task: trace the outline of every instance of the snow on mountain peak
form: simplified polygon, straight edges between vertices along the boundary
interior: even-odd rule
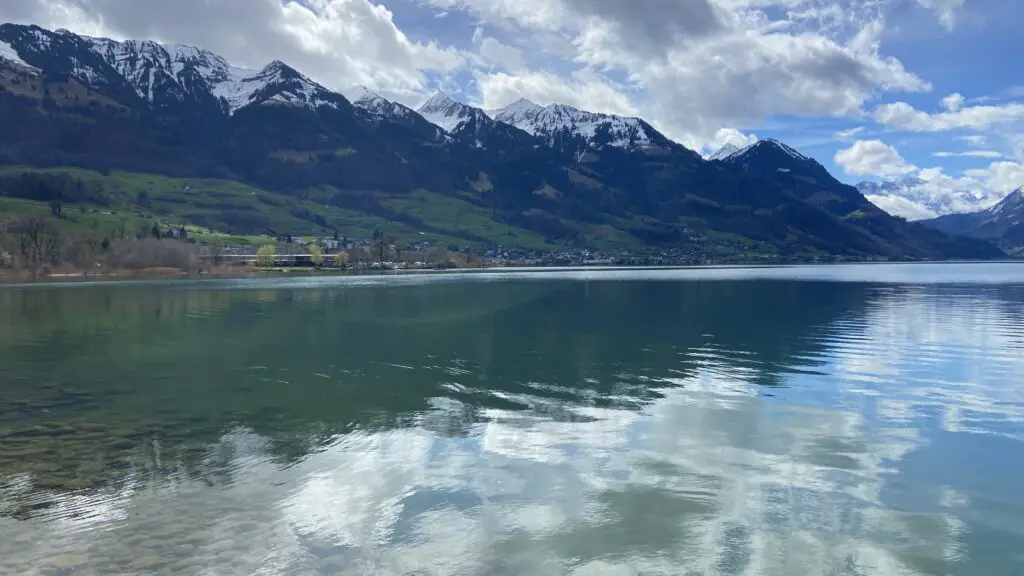
[[[416,112],[403,104],[387,99],[378,93],[364,86],[355,86],[345,91],[345,93],[355,107],[363,110],[376,118],[385,119],[408,125],[416,124]],[[439,129],[436,136],[441,137],[444,133]]]
[[[461,126],[478,116],[486,117],[483,111],[455,100],[442,91],[436,93],[421,106],[418,111],[426,120],[450,133],[457,131]]]
[[[446,108],[450,107],[453,105],[468,106],[455,100],[446,93],[442,91],[437,91],[425,102],[420,106],[420,110]]]
[[[489,111],[489,115],[494,119],[515,125],[515,121],[509,123],[508,119],[513,119],[533,116],[543,109],[543,107],[525,98],[521,98],[502,108]]]
[[[776,150],[784,154],[794,160],[814,162],[812,159],[802,154],[791,147],[775,139],[769,138],[763,138],[741,149],[735,150],[730,153],[720,156],[719,153],[724,151],[716,152],[714,159],[731,162],[741,160],[758,151]]]
[[[352,103],[367,102],[371,102],[379,100],[385,100],[381,95],[365,86],[359,85],[344,91],[344,93]]]
[[[654,137],[653,130],[640,119],[586,111],[564,104],[553,104],[543,107],[525,99],[520,100],[494,113],[494,119],[515,126],[532,135],[542,137],[553,143],[556,137],[568,134],[582,139],[586,147],[597,145],[605,145],[621,148],[644,148],[653,144]]]
[[[727,143],[715,152],[707,157],[707,160],[721,160],[741,151],[741,148],[731,143]]]

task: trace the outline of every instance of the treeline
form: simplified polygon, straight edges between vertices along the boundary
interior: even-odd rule
[[[12,217],[0,215],[0,271],[28,276],[34,280],[61,270],[86,273],[106,269],[139,270],[151,268],[170,268],[186,272],[193,272],[199,269],[198,247],[194,243],[167,238],[154,226],[151,236],[111,239],[92,231],[67,231],[58,226],[54,218],[37,216]]]
[[[0,176],[0,196],[28,199],[50,203],[56,215],[64,203],[88,203],[100,206],[111,206],[114,200],[101,184],[94,182],[86,182],[67,173],[48,173],[24,172],[19,174]]]

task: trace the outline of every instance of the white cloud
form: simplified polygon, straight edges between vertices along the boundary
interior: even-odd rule
[[[406,104],[416,104],[437,87],[469,96],[471,102],[494,108],[524,96],[541,103],[562,102],[589,110],[642,116],[671,137],[696,150],[725,141],[721,128],[755,129],[765,120],[780,115],[860,118],[881,93],[930,91],[932,86],[883,50],[886,20],[898,0],[690,0],[685,2],[598,0],[412,0],[445,17],[418,22],[415,38],[403,33],[388,6],[400,11],[408,6],[386,0],[100,0],[22,0],[3,3],[0,18],[122,38],[146,38],[204,46],[241,65],[256,67],[279,58],[335,90],[362,83]],[[960,127],[981,129],[1024,116],[1024,105],[967,106],[962,95],[952,94],[943,99],[944,111],[932,115],[900,102],[875,108],[874,118],[892,127],[920,131]],[[916,0],[951,27],[963,0]],[[456,11],[475,17],[478,26],[451,30]],[[835,139],[853,141],[864,128],[836,132]]]
[[[758,140],[758,136],[754,133],[746,134],[734,128],[720,128],[715,134],[711,140],[706,144],[705,149],[712,153],[727,145],[732,145],[738,148],[743,148],[752,144]]]
[[[965,0],[917,0],[918,4],[923,7],[934,11],[943,25],[947,30],[951,30],[955,27],[957,12],[964,6]]]
[[[932,114],[918,110],[903,101],[879,105],[872,114],[877,121],[892,128],[918,132],[936,132],[960,129],[983,130],[999,124],[1009,124],[1024,119],[1024,104],[1014,103],[999,105],[985,105],[971,106]]]
[[[865,198],[889,214],[902,217],[912,221],[931,219],[939,216],[940,214],[924,205],[911,199],[896,195],[880,195],[866,194]]]
[[[573,75],[567,78],[548,72],[528,72],[515,75],[503,72],[479,74],[476,79],[481,98],[480,105],[486,109],[496,109],[507,105],[522,97],[527,98],[541,105],[561,103],[592,111],[631,116],[639,114],[628,97],[598,75],[582,72]]]
[[[492,37],[484,37],[480,40],[479,47],[479,51],[480,55],[489,61],[498,66],[512,72],[518,71],[524,69],[524,60],[522,52],[519,48],[505,44],[498,40]]]
[[[907,163],[904,159],[895,149],[879,140],[857,140],[852,146],[836,153],[834,161],[844,169],[848,174],[866,176],[895,177],[915,172],[917,168],[911,164]]]
[[[848,141],[854,139],[854,137],[864,131],[866,127],[860,126],[852,128],[838,131],[834,133],[833,138],[837,140],[844,141]]]
[[[995,151],[987,150],[970,150],[972,151],[955,152],[939,151],[932,154],[933,156],[942,158],[957,157],[969,157],[994,159],[1003,157],[1003,154]]]
[[[959,93],[954,93],[942,99],[942,103],[946,110],[952,112],[956,112],[963,108],[966,99]]]
[[[992,163],[988,168],[966,170],[964,173],[965,177],[981,182],[987,188],[1003,195],[1007,194],[1024,185],[1024,164],[1010,161],[1001,161]]]
[[[887,183],[887,187],[865,195],[869,200],[890,213],[914,220],[928,218],[951,213],[973,212],[993,206],[1017,187],[1024,185],[1024,166],[1016,162],[994,162],[987,168],[968,170],[960,177],[949,176],[941,167],[922,168],[916,175]]]
[[[988,144],[986,137],[982,135],[965,135],[953,137],[955,140],[964,142],[971,147],[978,148],[989,145]]]

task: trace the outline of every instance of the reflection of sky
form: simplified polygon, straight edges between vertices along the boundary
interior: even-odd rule
[[[1024,506],[1012,479],[973,474],[972,465],[995,471],[1000,460],[1020,460],[1024,428],[1024,345],[1020,331],[1020,304],[924,287],[879,290],[863,316],[843,318],[809,335],[826,343],[814,373],[784,374],[782,387],[766,398],[749,363],[729,365],[727,350],[699,351],[696,372],[685,377],[670,373],[646,383],[661,387],[661,395],[640,409],[599,408],[584,401],[565,406],[542,394],[544,387],[566,383],[531,382],[536,395],[478,390],[479,376],[463,368],[449,370],[452,391],[498,394],[531,410],[480,409],[468,434],[452,437],[436,433],[475,410],[454,398],[437,397],[411,428],[344,434],[324,449],[285,469],[271,460],[264,439],[242,428],[227,434],[210,451],[208,467],[230,466],[233,482],[208,485],[172,474],[170,486],[135,483],[117,493],[62,502],[64,509],[91,514],[58,522],[17,524],[20,539],[0,542],[0,558],[38,558],[71,551],[105,557],[151,549],[159,556],[184,557],[183,572],[266,574],[340,571],[393,574],[838,574],[891,575],[1020,573],[1024,559],[1003,548],[981,559],[985,535],[1021,548],[1024,538],[1019,518]],[[13,520],[0,519],[0,533],[14,533]],[[639,376],[617,375],[628,386]]]

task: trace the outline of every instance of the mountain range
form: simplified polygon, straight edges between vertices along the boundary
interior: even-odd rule
[[[871,201],[888,212],[912,220],[924,220],[946,215],[980,211],[995,205],[1001,199],[979,189],[963,191],[947,190],[941,184],[922,179],[914,176],[885,180],[880,182],[864,181],[855,187]]]
[[[995,242],[1008,252],[1015,254],[1024,254],[1024,186],[1011,193],[993,207],[975,212],[944,215],[921,223],[951,235],[975,237]]]
[[[308,223],[308,230],[318,233],[336,231],[364,216],[478,244],[491,242],[495,226],[507,231],[506,237],[541,238],[549,246],[634,249],[655,247],[718,254],[788,257],[815,255],[925,259],[998,257],[1002,253],[990,242],[968,237],[950,237],[935,229],[891,216],[867,200],[860,191],[833,178],[823,166],[779,141],[765,140],[706,159],[665,136],[642,119],[595,113],[560,104],[541,106],[524,99],[500,110],[484,111],[438,92],[415,111],[361,86],[344,94],[330,90],[278,60],[256,70],[238,67],[206,49],[144,41],[118,41],[5,23],[0,28],[0,165],[46,167],[75,166],[105,173],[120,171],[241,183],[266,192],[259,199]],[[214,189],[200,211],[175,212],[182,199],[170,194],[146,198],[158,210],[233,233],[260,233],[268,227],[260,213],[244,203],[221,205]],[[468,215],[484,219],[473,227],[463,224]]]

